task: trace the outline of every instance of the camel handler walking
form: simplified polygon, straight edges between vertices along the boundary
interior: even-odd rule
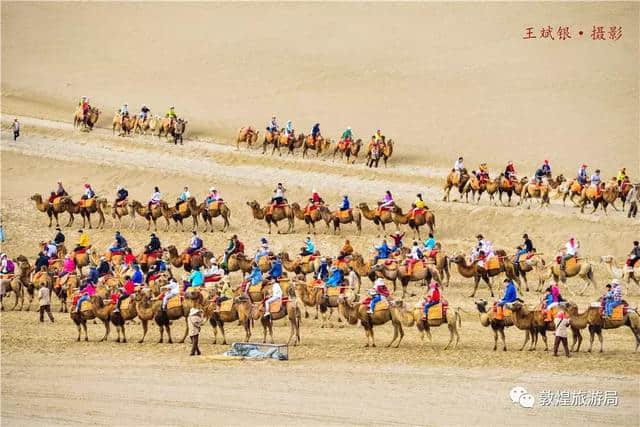
[[[566,357],[570,357],[568,346],[568,328],[570,325],[570,320],[563,311],[562,307],[554,320],[555,325],[555,329],[554,333],[555,337],[554,346],[554,351],[553,355],[557,357],[558,355],[558,349],[561,342],[563,345]]]
[[[39,318],[40,322],[44,322],[44,313],[46,312],[51,322],[54,322],[54,318],[51,312],[50,305],[51,304],[50,297],[50,291],[48,287],[43,283],[41,283],[38,294],[39,304]]]
[[[15,118],[12,124],[13,136],[13,140],[16,141],[20,134],[20,123],[17,118]]]
[[[191,356],[197,355],[201,355],[200,349],[198,344],[201,327],[204,321],[202,314],[202,310],[194,307],[193,306],[190,310],[188,318],[188,331],[190,339],[192,343]]]

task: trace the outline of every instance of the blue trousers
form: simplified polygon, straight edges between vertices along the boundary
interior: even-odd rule
[[[372,297],[369,308],[373,313],[376,304],[383,299],[381,295],[376,295]]]
[[[606,302],[605,307],[605,313],[607,316],[611,316],[614,308],[622,304],[622,301],[621,301],[610,300]]]
[[[90,299],[91,298],[87,295],[83,295],[77,302],[76,307],[76,311],[79,311],[81,306],[84,301],[89,301]]]
[[[438,304],[439,302],[432,301],[425,304],[423,308],[423,313],[426,318],[428,311],[428,309],[431,307]]]

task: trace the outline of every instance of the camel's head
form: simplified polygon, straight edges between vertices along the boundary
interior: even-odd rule
[[[456,264],[460,263],[464,261],[464,257],[463,256],[458,254],[454,254],[450,259],[450,262]]]
[[[358,204],[358,208],[361,209],[368,209],[368,206],[366,202],[362,202]]]
[[[35,194],[31,196],[30,199],[32,201],[38,202],[42,200],[42,196],[39,194]]]
[[[488,303],[486,300],[482,299],[478,301],[475,301],[475,303],[477,310],[481,313],[486,313],[486,307]]]
[[[253,200],[254,201],[250,201],[246,202],[249,207],[253,210],[257,210],[259,209],[259,205],[257,201]]]
[[[376,264],[371,267],[371,271],[374,272],[382,271],[384,268],[384,264]]]
[[[605,255],[600,257],[600,262],[608,264],[613,262],[613,256],[607,255]]]
[[[559,174],[556,178],[556,180],[559,184],[565,182],[566,180],[566,178],[562,175],[564,174]]]

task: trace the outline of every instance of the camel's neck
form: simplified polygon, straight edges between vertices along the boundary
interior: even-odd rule
[[[253,214],[253,216],[257,219],[264,219],[265,215],[265,213],[263,209],[259,207],[255,208],[252,208]]]
[[[458,270],[461,275],[468,278],[474,276],[475,274],[473,267],[466,264],[466,260],[462,259],[457,264]]]
[[[622,269],[615,265],[614,261],[612,259],[611,261],[606,263],[608,269],[612,275],[619,279],[622,278],[622,273],[623,275]]]

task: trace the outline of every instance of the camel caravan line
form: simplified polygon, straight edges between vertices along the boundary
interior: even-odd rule
[[[627,203],[632,204],[628,197],[632,189],[640,190],[640,184],[632,184],[628,176],[621,180],[614,177],[607,182],[602,182],[598,188],[588,185],[581,185],[575,180],[568,181],[562,174],[553,177],[550,173],[545,176],[545,181],[538,182],[534,179],[524,177],[517,179],[508,179],[503,172],[493,179],[482,179],[464,168],[459,171],[451,170],[445,180],[443,201],[451,201],[451,190],[456,190],[459,200],[471,203],[479,204],[482,195],[486,193],[492,205],[511,206],[513,197],[517,197],[516,206],[526,206],[529,210],[536,202],[539,208],[549,207],[552,198],[561,199],[564,207],[568,199],[583,214],[587,205],[592,207],[590,213],[594,213],[600,207],[606,215],[609,205],[616,211],[624,211]],[[621,210],[615,203],[620,200]]]
[[[120,309],[116,310],[119,292],[131,270],[123,263],[125,254],[108,252],[102,255],[94,248],[71,253],[76,270],[62,276],[65,248],[62,243],[58,249],[59,258],[50,260],[40,271],[34,271],[27,258],[21,255],[16,258],[14,274],[2,276],[2,310],[6,297],[14,296],[13,310],[30,310],[37,288],[45,285],[60,301],[60,311],[68,311],[78,330],[77,340],[88,340],[87,321],[98,320],[105,326],[102,340],[108,339],[112,325],[116,329],[118,342],[126,342],[127,323],[135,319],[141,320],[142,342],[146,337],[149,322],[156,322],[162,343],[165,334],[172,343],[171,329],[195,307],[203,310],[214,331],[214,343],[218,342],[218,333],[226,344],[225,325],[238,323],[243,329],[245,340],[249,340],[257,322],[262,326],[262,340],[273,339],[273,322],[282,319],[289,324],[289,343],[299,344],[302,319],[309,316],[309,309],[315,310],[315,318],[323,317],[320,327],[333,326],[332,315],[337,312],[339,326],[360,324],[364,329],[367,346],[376,346],[374,329],[388,323],[392,326],[393,338],[389,346],[400,346],[406,328],[415,326],[421,337],[431,341],[432,328],[446,325],[449,332],[448,348],[456,346],[460,339],[461,322],[460,309],[451,305],[443,297],[423,314],[423,302],[411,307],[406,299],[416,295],[410,291],[409,284],[439,283],[443,293],[449,286],[451,265],[456,264],[460,277],[474,281],[473,298],[481,281],[487,284],[489,293],[494,297],[493,280],[503,275],[516,285],[521,298],[530,292],[526,274],[537,276],[537,293],[542,291],[542,285],[550,280],[563,285],[572,276],[585,281],[581,294],[591,285],[597,290],[593,274],[593,263],[583,258],[568,258],[562,268],[558,262],[546,263],[541,254],[533,253],[521,258],[517,269],[514,264],[514,257],[499,249],[482,264],[458,254],[447,254],[439,244],[421,261],[409,262],[409,250],[403,247],[386,259],[365,260],[362,255],[354,252],[333,257],[314,255],[293,257],[286,252],[262,256],[254,268],[254,258],[244,254],[244,244],[239,252],[227,255],[224,273],[198,287],[184,286],[162,309],[166,286],[174,275],[171,268],[183,269],[188,273],[200,268],[210,269],[214,254],[205,248],[188,255],[171,245],[150,254],[140,253],[135,259],[146,276],[129,297],[121,301]],[[547,348],[546,334],[553,331],[553,310],[544,310],[541,304],[526,304],[519,298],[511,303],[500,305],[482,300],[476,302],[481,324],[492,329],[496,351],[499,339],[506,351],[504,329],[512,326],[524,332],[523,348],[535,349],[540,336]],[[615,309],[611,317],[603,317],[603,300],[591,304],[584,312],[570,301],[561,299],[561,306],[570,317],[575,345],[579,351],[582,339],[581,331],[588,327],[592,347],[595,336],[599,338],[602,352],[602,330],[628,326],[634,335],[637,350],[640,345],[640,322],[637,311],[624,302]],[[278,281],[284,298],[269,306],[270,316],[266,316],[264,303],[271,295],[269,279],[253,284],[244,276],[257,267],[266,275],[276,262],[281,262],[285,271]],[[83,268],[107,262],[111,272],[98,279],[90,298],[79,302],[81,284],[85,283]],[[639,285],[640,258],[634,266],[621,267],[611,255],[600,258],[614,276]],[[324,262],[342,272],[342,283],[331,288],[315,277]],[[371,298],[360,298],[360,277],[370,278],[378,293],[386,296],[371,308]],[[231,274],[238,271],[245,280],[236,287],[230,285]],[[166,271],[150,269],[161,258],[170,265]],[[346,278],[352,271],[358,281],[350,285]],[[571,287],[562,285],[568,295],[573,295]],[[390,283],[394,286],[389,293],[383,283]]]

